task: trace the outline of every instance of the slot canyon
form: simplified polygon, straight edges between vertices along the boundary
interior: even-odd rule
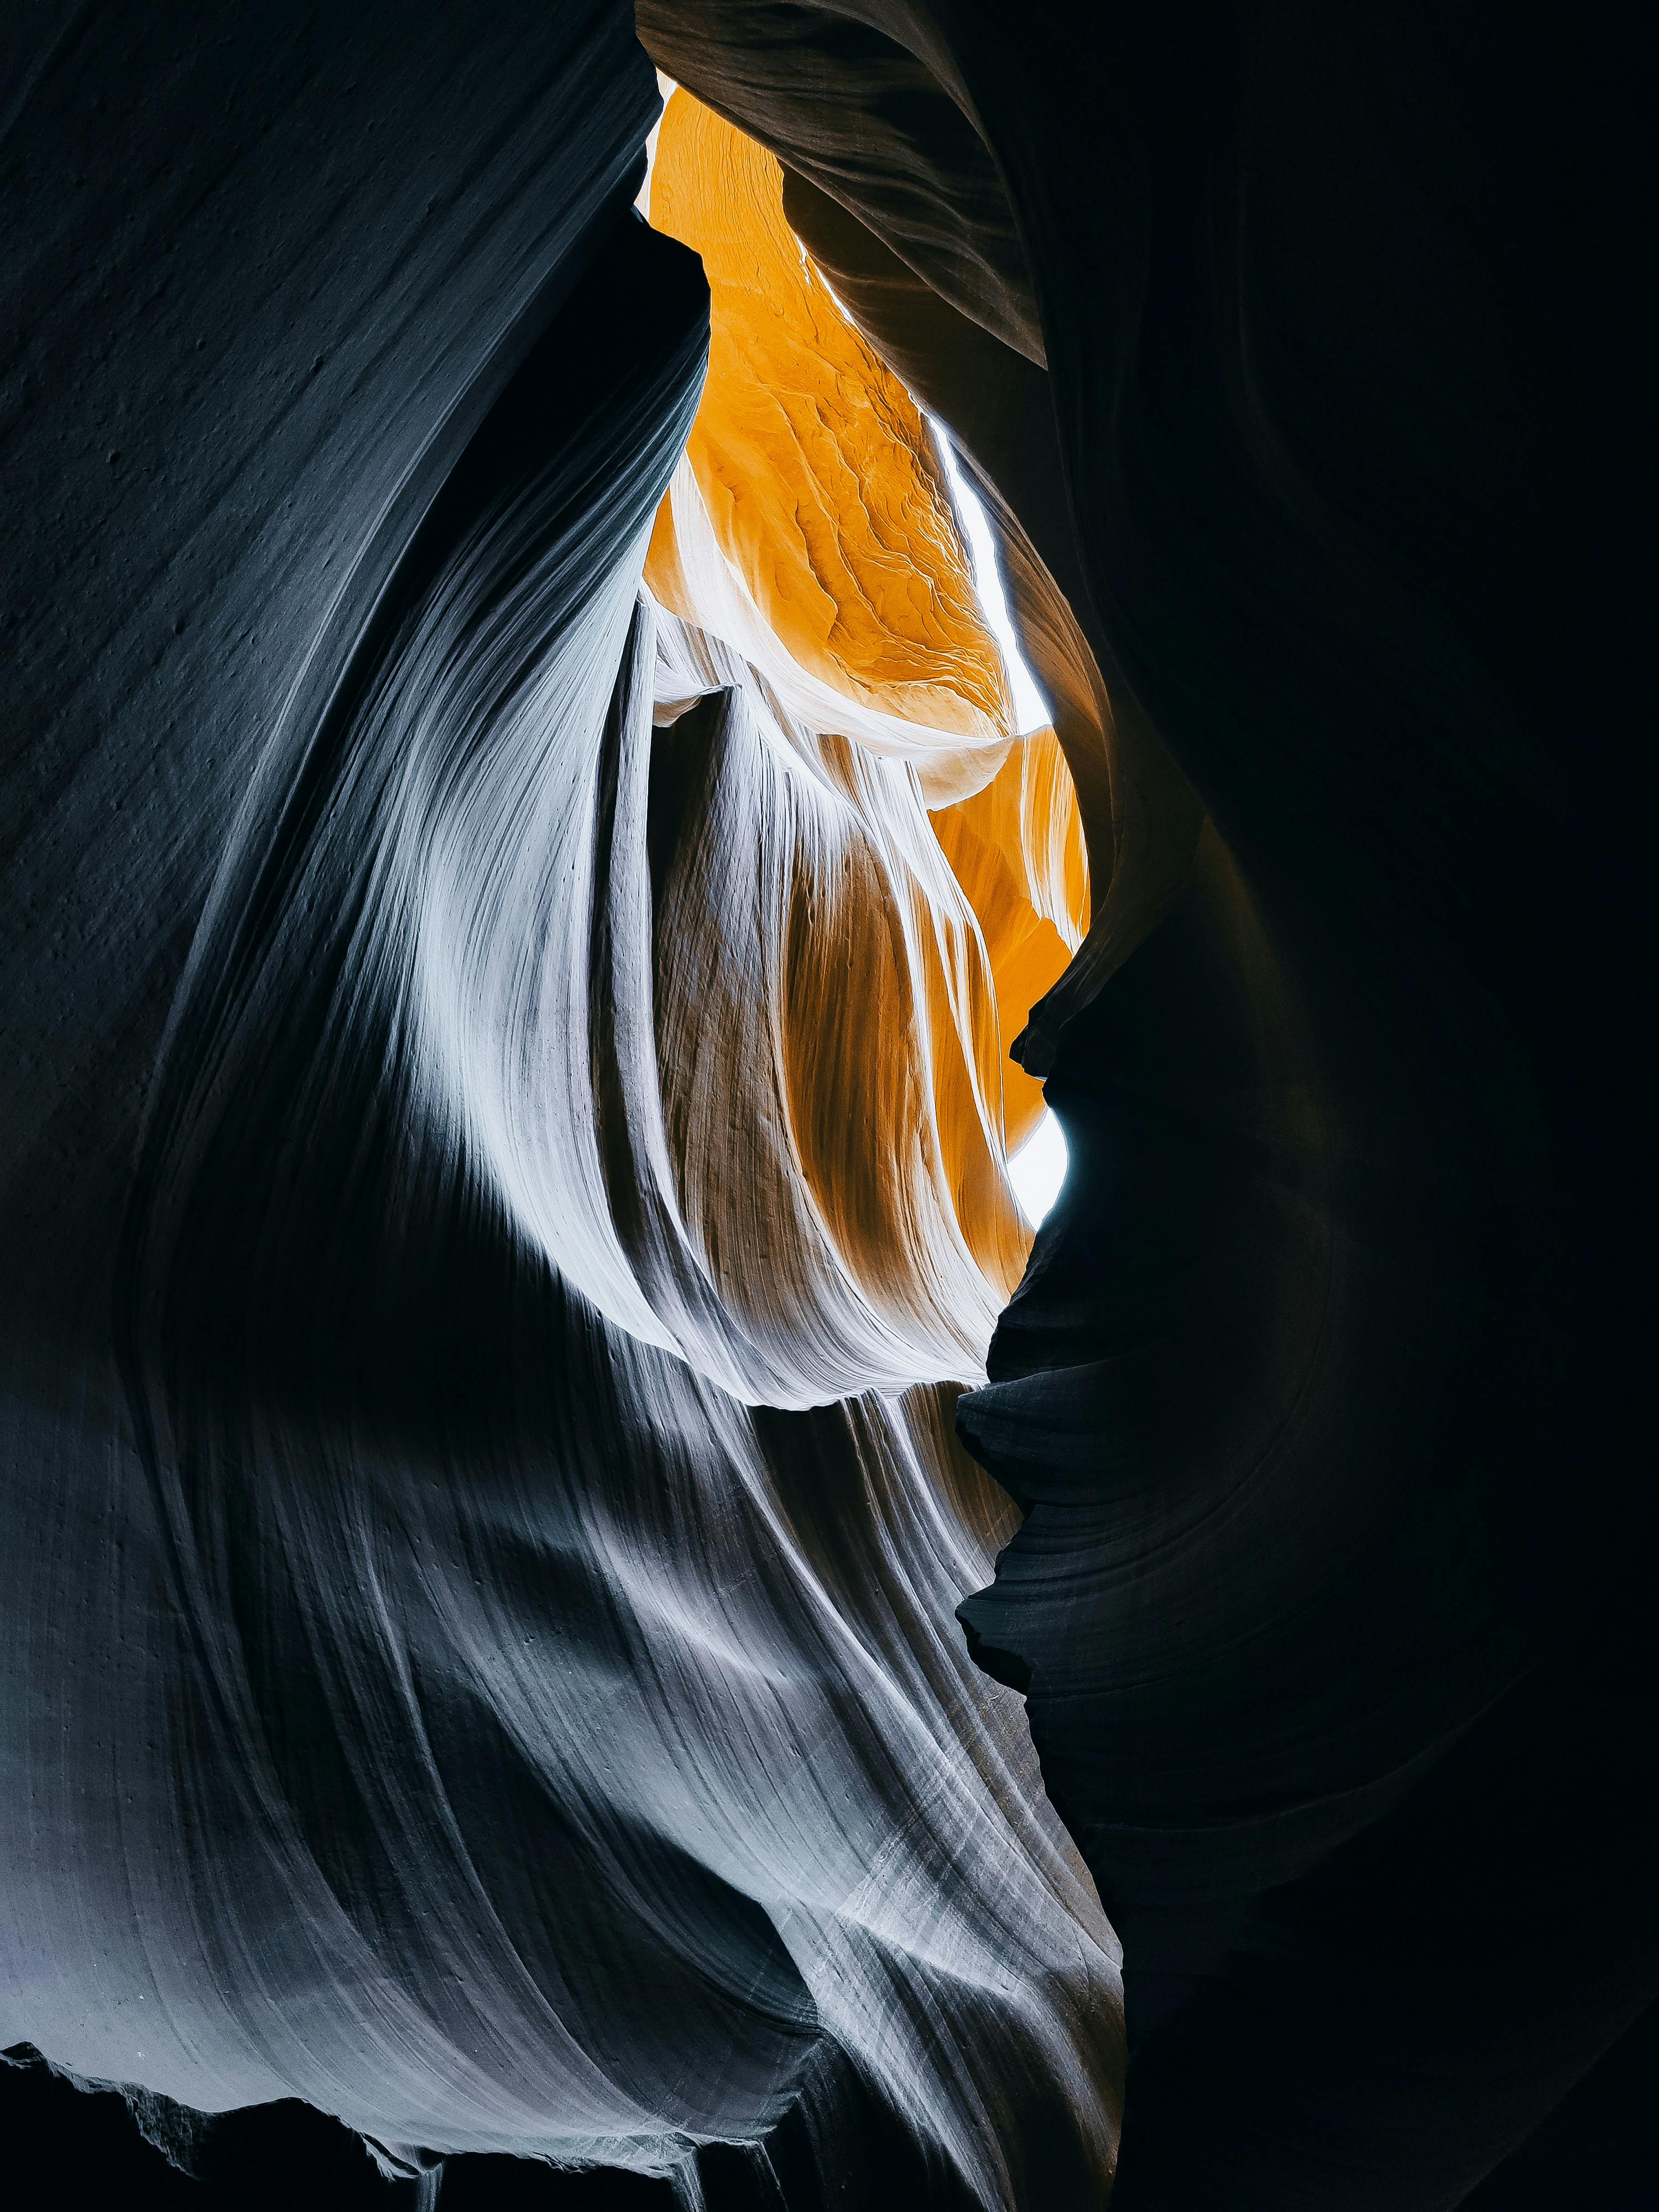
[[[1468,0],[470,0],[464,7],[18,0],[0,37],[6,658],[0,1452],[0,2123],[18,2205],[452,2212],[1659,2212],[1659,1763],[1640,939],[1652,897],[1638,768],[1650,710],[1646,76],[1619,13]]]

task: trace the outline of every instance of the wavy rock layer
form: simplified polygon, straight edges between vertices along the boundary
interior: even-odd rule
[[[819,289],[846,358],[807,428],[734,485],[836,492],[827,599],[807,532],[758,598],[756,547],[697,481],[731,422],[711,411],[685,465],[708,356],[708,292],[695,258],[632,212],[656,95],[626,14],[604,7],[432,30],[371,11],[339,46],[256,12],[223,46],[94,15],[38,45],[19,84],[15,276],[33,320],[15,439],[47,560],[19,577],[31,746],[21,761],[9,1013],[25,1042],[8,1188],[5,1760],[1,2040],[125,2094],[170,2156],[210,2170],[215,2113],[295,2099],[344,2121],[394,2174],[484,2154],[608,2166],[744,2191],[780,2124],[826,2191],[884,2172],[963,2203],[1091,2202],[1111,2169],[1121,2051],[1117,1943],[1039,1784],[1018,1702],[971,1667],[951,1615],[1008,1531],[1007,1509],[951,1434],[951,1383],[971,1379],[1030,1243],[1005,1186],[999,987],[1065,914],[1069,787],[1050,744],[1027,770],[921,417]],[[671,477],[676,605],[641,592],[648,541]],[[978,806],[951,869],[927,805],[967,787]],[[773,171],[766,246],[786,247]]]

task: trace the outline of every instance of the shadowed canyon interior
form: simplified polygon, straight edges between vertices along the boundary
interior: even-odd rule
[[[1476,2212],[1654,2206],[1659,1921],[1644,1811],[1656,1788],[1640,1034],[1646,385],[1633,222],[1649,165],[1620,32],[1557,7],[1007,6],[988,0],[638,0],[314,14],[252,4],[21,9],[0,93],[9,737],[5,776],[0,2101],[15,2170],[72,2203],[812,2212],[854,2203],[1004,2212]]]

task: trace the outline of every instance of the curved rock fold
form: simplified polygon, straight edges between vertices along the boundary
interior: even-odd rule
[[[1649,2200],[1645,2102],[1659,1940],[1644,1846],[1653,1771],[1636,989],[1646,878],[1632,737],[1644,708],[1630,224],[1645,170],[1606,36],[1552,9],[994,8],[985,0],[659,0],[306,21],[256,5],[25,17],[3,125],[13,742],[6,771],[4,1482],[0,2095],[89,2191],[313,2191],[336,2202],[963,2205],[1389,2212]],[[1049,727],[1019,716],[953,496],[973,485]],[[1046,1109],[1064,1125],[1070,1170],[1034,1240],[1006,1170]]]

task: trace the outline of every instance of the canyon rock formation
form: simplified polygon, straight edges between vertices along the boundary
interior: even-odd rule
[[[639,0],[312,15],[251,5],[23,9],[7,35],[6,840],[0,2098],[19,2170],[139,2203],[554,2204],[1359,2212],[1650,2204],[1659,1932],[1644,1809],[1656,1791],[1639,1067],[1644,360],[1633,226],[1646,167],[1618,32],[1555,9],[997,6],[989,0]],[[1034,1237],[1008,1162],[1052,1110],[1071,1166]]]

